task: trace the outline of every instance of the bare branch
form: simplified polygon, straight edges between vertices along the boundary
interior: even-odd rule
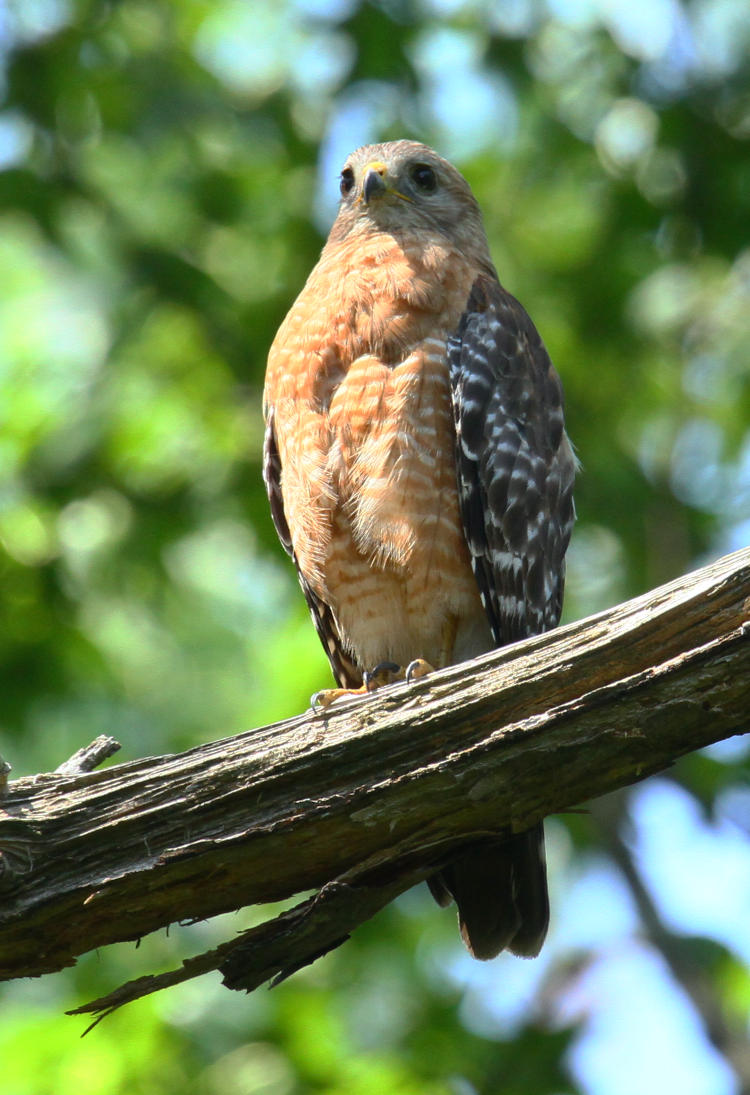
[[[521,830],[541,818],[659,771],[685,753],[746,729],[750,697],[750,553],[746,550],[609,611],[407,685],[392,685],[362,700],[336,704],[323,715],[311,713],[175,755],[135,761],[84,774],[50,774],[11,781],[0,799],[0,978],[41,974],[72,964],[82,951],[114,941],[136,938],[172,921],[212,916],[244,905],[279,900],[313,888],[320,894],[166,977],[168,984],[218,966],[233,987],[248,987],[286,974],[340,942],[359,922],[441,863],[463,842]]]
[[[57,775],[73,776],[93,771],[96,767],[115,753],[120,750],[121,744],[113,738],[106,735],[100,735],[92,743],[80,749],[70,758],[55,769]]]

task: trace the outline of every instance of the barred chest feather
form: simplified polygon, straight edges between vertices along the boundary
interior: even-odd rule
[[[278,335],[270,356],[268,388],[273,391],[277,442],[281,459],[283,500],[298,569],[316,595],[330,606],[343,641],[364,668],[389,659],[404,665],[414,657],[424,657],[436,664],[447,659],[441,640],[448,618],[456,619],[458,657],[466,657],[492,645],[461,525],[456,484],[455,443],[446,342],[458,324],[474,276],[468,265],[449,261],[438,245],[403,248],[390,236],[375,235],[358,249],[356,271],[349,269],[339,248],[329,246]]]

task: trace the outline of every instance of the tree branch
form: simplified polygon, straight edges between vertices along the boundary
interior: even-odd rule
[[[431,675],[419,682],[389,686],[372,695],[170,756],[150,758],[81,774],[81,767],[9,782],[0,799],[0,978],[36,975],[69,966],[85,949],[134,938],[179,919],[207,917],[248,904],[279,900],[310,888],[321,891],[300,905],[161,979],[139,979],[160,987],[218,966],[232,987],[250,988],[272,977],[280,978],[341,942],[355,926],[413,883],[428,875],[464,842],[519,831],[545,816],[657,772],[690,751],[747,729],[750,695],[750,549],[599,615]],[[97,1006],[111,1007],[114,995]]]

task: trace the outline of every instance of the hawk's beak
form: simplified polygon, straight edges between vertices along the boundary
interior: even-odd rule
[[[362,192],[362,197],[365,204],[368,204],[374,196],[380,196],[386,192],[388,188],[386,183],[387,169],[386,165],[379,161],[373,161],[365,167],[363,175]]]

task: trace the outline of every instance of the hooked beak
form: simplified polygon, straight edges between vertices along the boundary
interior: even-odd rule
[[[387,168],[385,164],[379,161],[373,161],[366,166],[363,174],[362,193],[362,198],[365,204],[369,204],[373,197],[380,196],[386,192],[388,188],[386,182]]]

